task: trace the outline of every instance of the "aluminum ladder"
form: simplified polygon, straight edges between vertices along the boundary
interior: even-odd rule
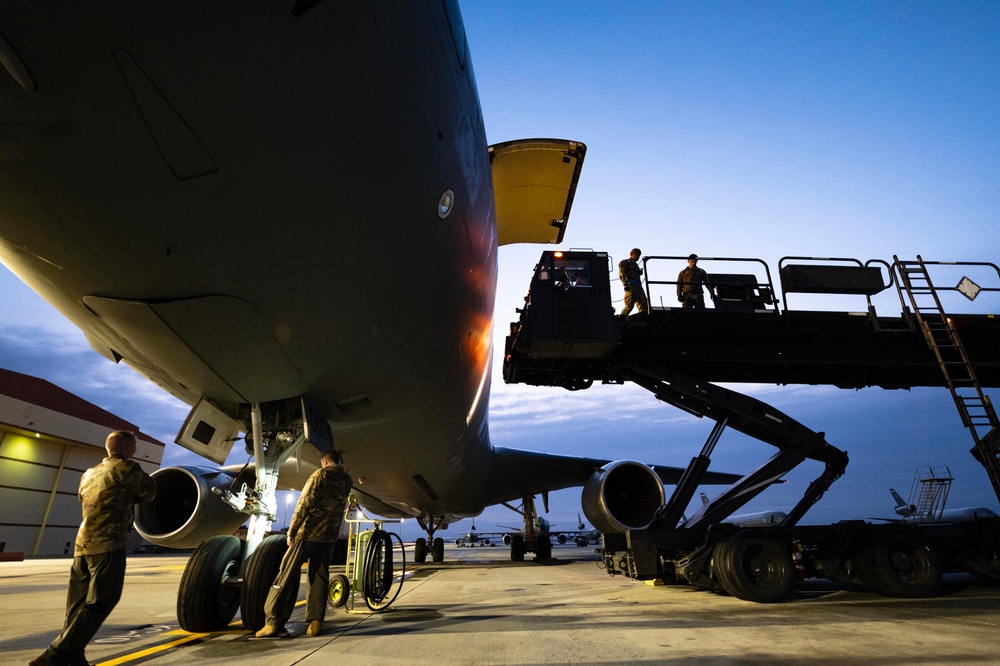
[[[918,255],[915,261],[901,261],[897,256],[893,257],[900,285],[907,294],[915,317],[929,347],[934,354],[965,427],[969,429],[975,443],[970,452],[985,467],[996,495],[1000,500],[1000,422],[989,398],[983,391],[957,331],[944,311],[923,259]],[[980,436],[980,429],[988,429],[984,435]]]

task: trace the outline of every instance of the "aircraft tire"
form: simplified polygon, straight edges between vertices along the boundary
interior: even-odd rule
[[[552,545],[548,536],[539,536],[536,540],[535,552],[537,560],[543,561],[552,559]]]
[[[525,552],[523,535],[516,534],[511,536],[510,541],[510,553],[511,561],[518,562],[522,562],[524,559]]]
[[[433,540],[432,544],[431,553],[433,562],[443,562],[444,558],[444,542],[443,538],[439,537]]]
[[[212,537],[200,545],[194,552],[184,570],[178,591],[177,610],[178,621],[183,630],[196,633],[214,631],[225,628],[232,620],[239,606],[240,595],[239,587],[222,585],[228,575],[238,576],[241,560],[242,543],[236,536],[221,535]]]
[[[426,562],[427,550],[427,542],[425,538],[422,537],[415,540],[414,549],[414,563],[418,564],[422,564]]]
[[[266,622],[264,606],[268,593],[280,569],[281,561],[288,548],[285,534],[273,534],[265,538],[251,555],[247,563],[242,595],[240,602],[241,619],[245,628],[256,631],[262,628]],[[296,594],[299,581],[299,577],[293,577]]]
[[[330,564],[335,565],[344,565],[347,563],[348,551],[348,539],[338,539],[335,544],[331,554],[331,559]]]
[[[743,600],[761,603],[771,603],[783,601],[790,593],[795,580],[795,569],[791,554],[783,544],[770,539],[758,537],[744,530],[735,534],[717,546],[715,551],[716,571],[720,584],[730,595]]]
[[[328,605],[332,608],[339,608],[345,605],[350,589],[350,582],[344,574],[337,574],[331,577],[330,587],[328,593]]]
[[[909,598],[932,597],[939,591],[942,577],[942,566],[939,555],[916,530],[900,526],[872,532],[868,537],[869,542],[856,560],[861,581],[872,590],[882,595]]]

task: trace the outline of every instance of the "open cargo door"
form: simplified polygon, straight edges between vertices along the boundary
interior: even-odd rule
[[[518,243],[558,243],[562,241],[587,147],[579,142],[554,139],[526,139],[495,144],[489,148],[495,199],[496,219],[499,245]]]

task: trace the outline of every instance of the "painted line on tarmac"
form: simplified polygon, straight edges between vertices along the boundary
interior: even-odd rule
[[[198,641],[214,634],[208,633],[197,633],[195,634],[188,634],[178,639],[162,644],[131,653],[105,661],[98,662],[96,666],[115,666],[152,656],[165,651],[173,649],[182,645]]]
[[[207,638],[229,634],[252,634],[253,632],[242,627],[242,622],[235,621],[229,625],[230,629],[215,632],[199,633],[189,633],[181,629],[165,632],[166,636],[181,635],[178,639],[102,661],[96,662],[96,666],[116,666],[151,657],[187,644],[199,642]],[[296,607],[307,605],[307,599],[302,599],[295,603]],[[412,570],[407,570],[406,578],[412,577]]]

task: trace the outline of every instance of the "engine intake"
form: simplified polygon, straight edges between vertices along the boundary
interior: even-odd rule
[[[653,520],[655,513],[665,502],[665,493],[662,482],[656,472],[646,465],[635,461],[622,460],[609,463],[595,472],[585,484],[582,499],[582,506],[585,514],[593,526],[602,533],[622,533],[628,530],[645,529]]]
[[[154,544],[172,548],[193,548],[214,535],[231,534],[248,519],[247,515],[236,511],[213,492],[213,488],[238,490],[245,482],[252,487],[255,480],[252,470],[246,470],[238,476],[219,468],[178,466],[159,469],[151,475],[158,489],[154,501],[136,505],[135,527],[142,537]]]

